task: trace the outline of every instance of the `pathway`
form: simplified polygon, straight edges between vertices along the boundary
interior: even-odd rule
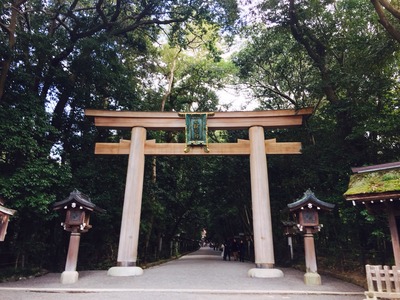
[[[108,299],[119,300],[137,299],[142,300],[157,300],[172,299],[176,300],[193,299],[207,300],[212,299],[225,300],[248,299],[252,300],[271,299],[313,300],[359,300],[364,299],[364,288],[327,276],[322,276],[322,286],[306,286],[303,281],[303,273],[290,268],[281,268],[284,274],[284,278],[251,278],[247,276],[248,270],[254,267],[253,263],[222,260],[220,253],[209,248],[201,248],[200,250],[176,260],[144,270],[144,275],[135,277],[109,277],[105,271],[79,271],[79,281],[74,284],[60,284],[60,273],[51,273],[41,277],[0,284],[0,300],[48,300],[52,299],[63,300],[104,300]]]

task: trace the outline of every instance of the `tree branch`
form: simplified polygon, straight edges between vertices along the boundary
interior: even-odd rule
[[[140,27],[147,25],[162,25],[175,23],[182,22],[187,20],[187,18],[181,17],[183,18],[165,20],[151,19],[153,20],[140,21],[136,23],[126,27],[111,31],[113,35],[118,35],[133,31]]]
[[[20,12],[19,6],[23,4],[29,0],[19,0],[21,1],[16,1],[12,3],[10,20],[10,24],[8,26],[4,24],[8,38],[8,47],[11,52],[16,44],[16,32],[18,20],[18,16]],[[0,67],[0,102],[3,100],[5,91],[5,86],[7,78],[8,73],[11,65],[12,59],[12,55],[7,55],[9,56],[2,61],[1,60]],[[2,25],[3,31],[4,29]]]
[[[308,54],[311,58],[316,64],[320,72],[323,83],[323,90],[329,101],[333,103],[338,103],[338,98],[336,94],[335,89],[331,81],[328,69],[327,69],[325,60],[326,54],[326,46],[322,43],[313,35],[305,28],[299,23],[296,13],[296,9],[295,7],[294,0],[289,0],[289,19],[291,31],[293,36],[298,42],[304,46]],[[313,42],[312,46],[309,41]]]
[[[11,33],[10,32],[10,31],[7,25],[1,22],[0,23],[0,28],[7,34]]]
[[[386,0],[379,0],[380,4],[395,17],[395,18],[400,19],[400,10],[396,9],[391,3]]]
[[[400,33],[389,21],[386,16],[381,4],[386,1],[382,0],[383,1],[378,0],[371,0],[372,3],[378,15],[379,19],[379,21],[386,30],[396,41],[400,43]]]
[[[118,18],[120,14],[121,10],[121,0],[117,0],[117,2],[115,6],[115,11],[113,15],[110,20],[111,23],[115,22]]]

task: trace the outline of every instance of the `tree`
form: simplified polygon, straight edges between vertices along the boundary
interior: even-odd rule
[[[301,51],[301,46],[295,41],[287,30],[277,27],[268,27],[263,24],[257,24],[244,30],[244,35],[249,36],[245,42],[245,46],[240,52],[233,56],[233,60],[239,69],[238,75],[242,83],[251,88],[254,96],[258,101],[260,109],[277,109],[298,108],[310,106],[314,105],[313,101],[319,97],[316,93],[315,85],[317,80],[318,75],[307,57],[307,54]],[[251,32],[257,32],[257,34],[251,34]]]
[[[161,75],[165,77],[166,88],[161,105],[161,110],[190,111],[214,111],[218,102],[216,91],[222,88],[229,80],[236,71],[233,65],[228,61],[222,59],[221,56],[220,44],[223,42],[219,35],[219,28],[210,24],[204,24],[197,26],[190,24],[187,30],[186,35],[177,37],[172,33],[170,39],[170,44],[163,45],[159,67]]]
[[[160,91],[151,80],[156,72],[155,62],[157,57],[156,42],[165,25],[170,24],[174,33],[186,31],[186,21],[194,24],[206,21],[226,28],[233,25],[236,10],[235,1],[105,1],[101,0],[51,1],[34,0],[18,1],[12,0],[1,2],[0,26],[2,31],[0,42],[0,113],[4,122],[0,126],[0,194],[8,201],[8,205],[21,211],[18,218],[27,222],[34,217],[41,226],[25,228],[21,222],[19,237],[9,243],[16,243],[15,249],[24,249],[30,259],[29,264],[46,264],[53,259],[46,259],[46,255],[38,256],[32,254],[40,252],[39,245],[54,245],[52,231],[43,228],[53,228],[57,220],[50,210],[52,201],[63,199],[74,187],[99,200],[99,206],[109,207],[115,198],[117,205],[111,205],[111,217],[99,216],[106,220],[118,214],[118,204],[122,203],[121,186],[110,193],[110,185],[121,180],[125,159],[95,158],[93,152],[94,139],[112,140],[120,136],[109,130],[94,128],[92,122],[84,117],[85,107],[111,109],[152,110],[155,100],[160,98]],[[104,170],[104,164],[111,164],[118,173],[108,172],[100,177],[96,170]],[[44,252],[50,255],[62,252],[58,249]],[[112,238],[102,244],[112,247]],[[23,247],[28,243],[39,247]],[[36,209],[37,215],[33,216],[32,207]]]
[[[282,161],[278,156],[269,159],[272,207],[278,207],[282,203],[275,203],[274,199],[293,201],[297,190],[312,189],[323,199],[336,203],[338,213],[331,226],[336,230],[327,232],[327,239],[340,243],[342,248],[347,246],[350,239],[360,251],[363,245],[362,232],[372,224],[364,216],[357,213],[343,201],[342,195],[348,182],[350,167],[399,160],[398,138],[393,131],[400,129],[392,121],[399,117],[398,100],[394,93],[398,88],[398,45],[389,38],[375,20],[372,8],[364,1],[338,1],[332,2],[294,1],[264,1],[260,6],[263,11],[260,15],[265,24],[256,24],[245,32],[251,39],[234,61],[240,68],[241,81],[253,88],[261,103],[260,108],[294,108],[308,106],[314,106],[314,115],[307,122],[307,130],[303,132],[294,131],[297,140],[303,140],[303,155],[298,159],[286,159]],[[274,130],[271,134],[285,138],[294,137],[288,131]],[[351,237],[343,233],[352,228]],[[347,224],[342,227],[340,220]]]
[[[394,113],[387,116],[391,119],[397,115],[396,102],[390,95],[397,89],[396,72],[398,57],[396,44],[390,41],[373,19],[373,14],[369,6],[362,1],[340,1],[333,5],[329,3],[305,2],[298,3],[294,1],[282,2],[265,1],[263,4],[266,27],[258,26],[251,45],[241,52],[235,62],[241,67],[242,78],[258,84],[256,94],[264,97],[267,107],[277,107],[284,104],[294,108],[313,104],[317,109],[326,110],[336,127],[334,135],[347,146],[366,149],[364,143],[372,143],[373,136],[361,131],[361,124],[371,124],[369,118],[373,115],[379,115],[386,106]],[[256,66],[251,66],[249,57],[255,57]]]

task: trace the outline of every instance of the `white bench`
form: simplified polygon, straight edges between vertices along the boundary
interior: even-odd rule
[[[365,300],[369,300],[371,299],[375,300],[380,299],[400,299],[400,269],[395,266],[391,268],[389,266],[373,265],[366,265],[366,273],[367,279],[368,291],[365,292],[366,298]]]

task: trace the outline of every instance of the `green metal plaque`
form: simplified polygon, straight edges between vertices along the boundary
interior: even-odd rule
[[[183,113],[178,115],[185,115],[185,126],[186,124],[185,130],[186,146],[184,152],[186,153],[190,151],[190,146],[203,146],[205,151],[205,152],[209,153],[208,144],[208,134],[207,119],[207,115],[212,115],[215,113]]]

